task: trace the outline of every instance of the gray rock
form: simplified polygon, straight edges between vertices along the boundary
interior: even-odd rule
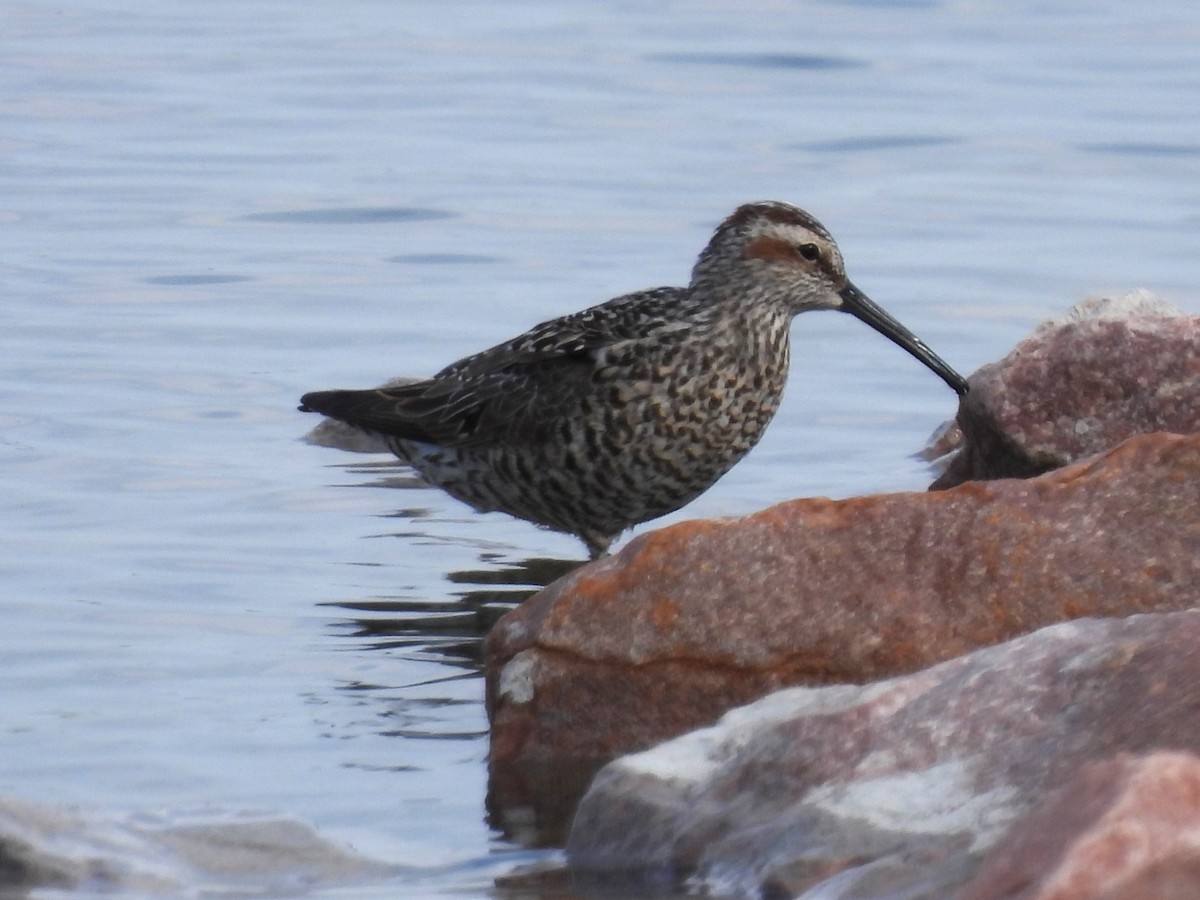
[[[184,824],[168,821],[156,822],[151,815],[130,816],[49,806],[0,796],[0,892],[44,888],[126,896],[235,895],[293,896],[317,889],[385,879],[400,874],[401,868],[358,856],[349,849],[327,841],[306,824],[294,820],[252,815],[212,816]]]
[[[600,772],[578,810],[567,847],[570,865],[580,873],[673,874],[696,890],[737,897],[874,898],[947,898],[971,880],[988,851],[1021,834],[1022,818],[1086,766],[1125,753],[1146,753],[1164,748],[1200,754],[1200,717],[1195,714],[1200,678],[1200,611],[1068,622],[908,675],[868,685],[785,689],[725,715],[718,724],[610,764]]]

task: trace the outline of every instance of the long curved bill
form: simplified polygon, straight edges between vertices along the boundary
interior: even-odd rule
[[[967,381],[935,353],[921,340],[851,283],[847,281],[839,293],[842,303],[839,309],[856,317],[904,349],[938,375],[960,396],[966,395],[968,388]]]

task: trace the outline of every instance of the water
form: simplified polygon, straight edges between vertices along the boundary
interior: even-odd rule
[[[948,2],[455,4],[76,2],[0,4],[0,261],[3,277],[0,371],[0,524],[4,630],[0,643],[0,796],[129,820],[232,822],[249,813],[309,823],[323,839],[400,868],[393,878],[336,891],[339,896],[510,896],[493,881],[532,863],[556,864],[553,849],[526,849],[491,827],[485,815],[487,729],[477,662],[481,632],[543,574],[528,561],[582,559],[578,542],[495,514],[477,515],[374,458],[352,457],[299,441],[313,419],[293,411],[300,392],[429,372],[543,319],[640,287],[682,282],[712,227],[740,201],[785,198],[814,211],[838,237],[854,281],[964,373],[1003,354],[1038,321],[1089,295],[1146,287],[1195,311],[1200,214],[1199,8],[1186,1],[1133,4]],[[924,488],[929,474],[910,455],[954,408],[944,384],[850,317],[812,314],[798,320],[790,394],[763,444],[718,486],[673,519],[748,512],[785,497]]]

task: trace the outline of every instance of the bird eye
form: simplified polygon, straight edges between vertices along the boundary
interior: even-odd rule
[[[804,259],[811,262],[817,261],[820,257],[820,249],[815,243],[805,243],[798,245],[797,250],[798,254]]]

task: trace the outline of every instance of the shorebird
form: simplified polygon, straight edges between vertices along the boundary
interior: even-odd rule
[[[920,360],[961,396],[968,383],[922,341],[848,281],[840,251],[829,232],[811,215],[784,202],[757,202],[741,206],[721,223],[697,260],[687,287],[661,287],[624,295],[576,313],[547,321],[508,341],[455,362],[431,378],[379,389],[318,391],[304,395],[299,406],[374,433],[429,482],[480,511],[497,510],[581,538],[593,559],[605,554],[612,541],[627,528],[681,508],[710,487],[757,443],[780,405],[788,371],[791,319],[806,310],[835,309],[857,317]]]

